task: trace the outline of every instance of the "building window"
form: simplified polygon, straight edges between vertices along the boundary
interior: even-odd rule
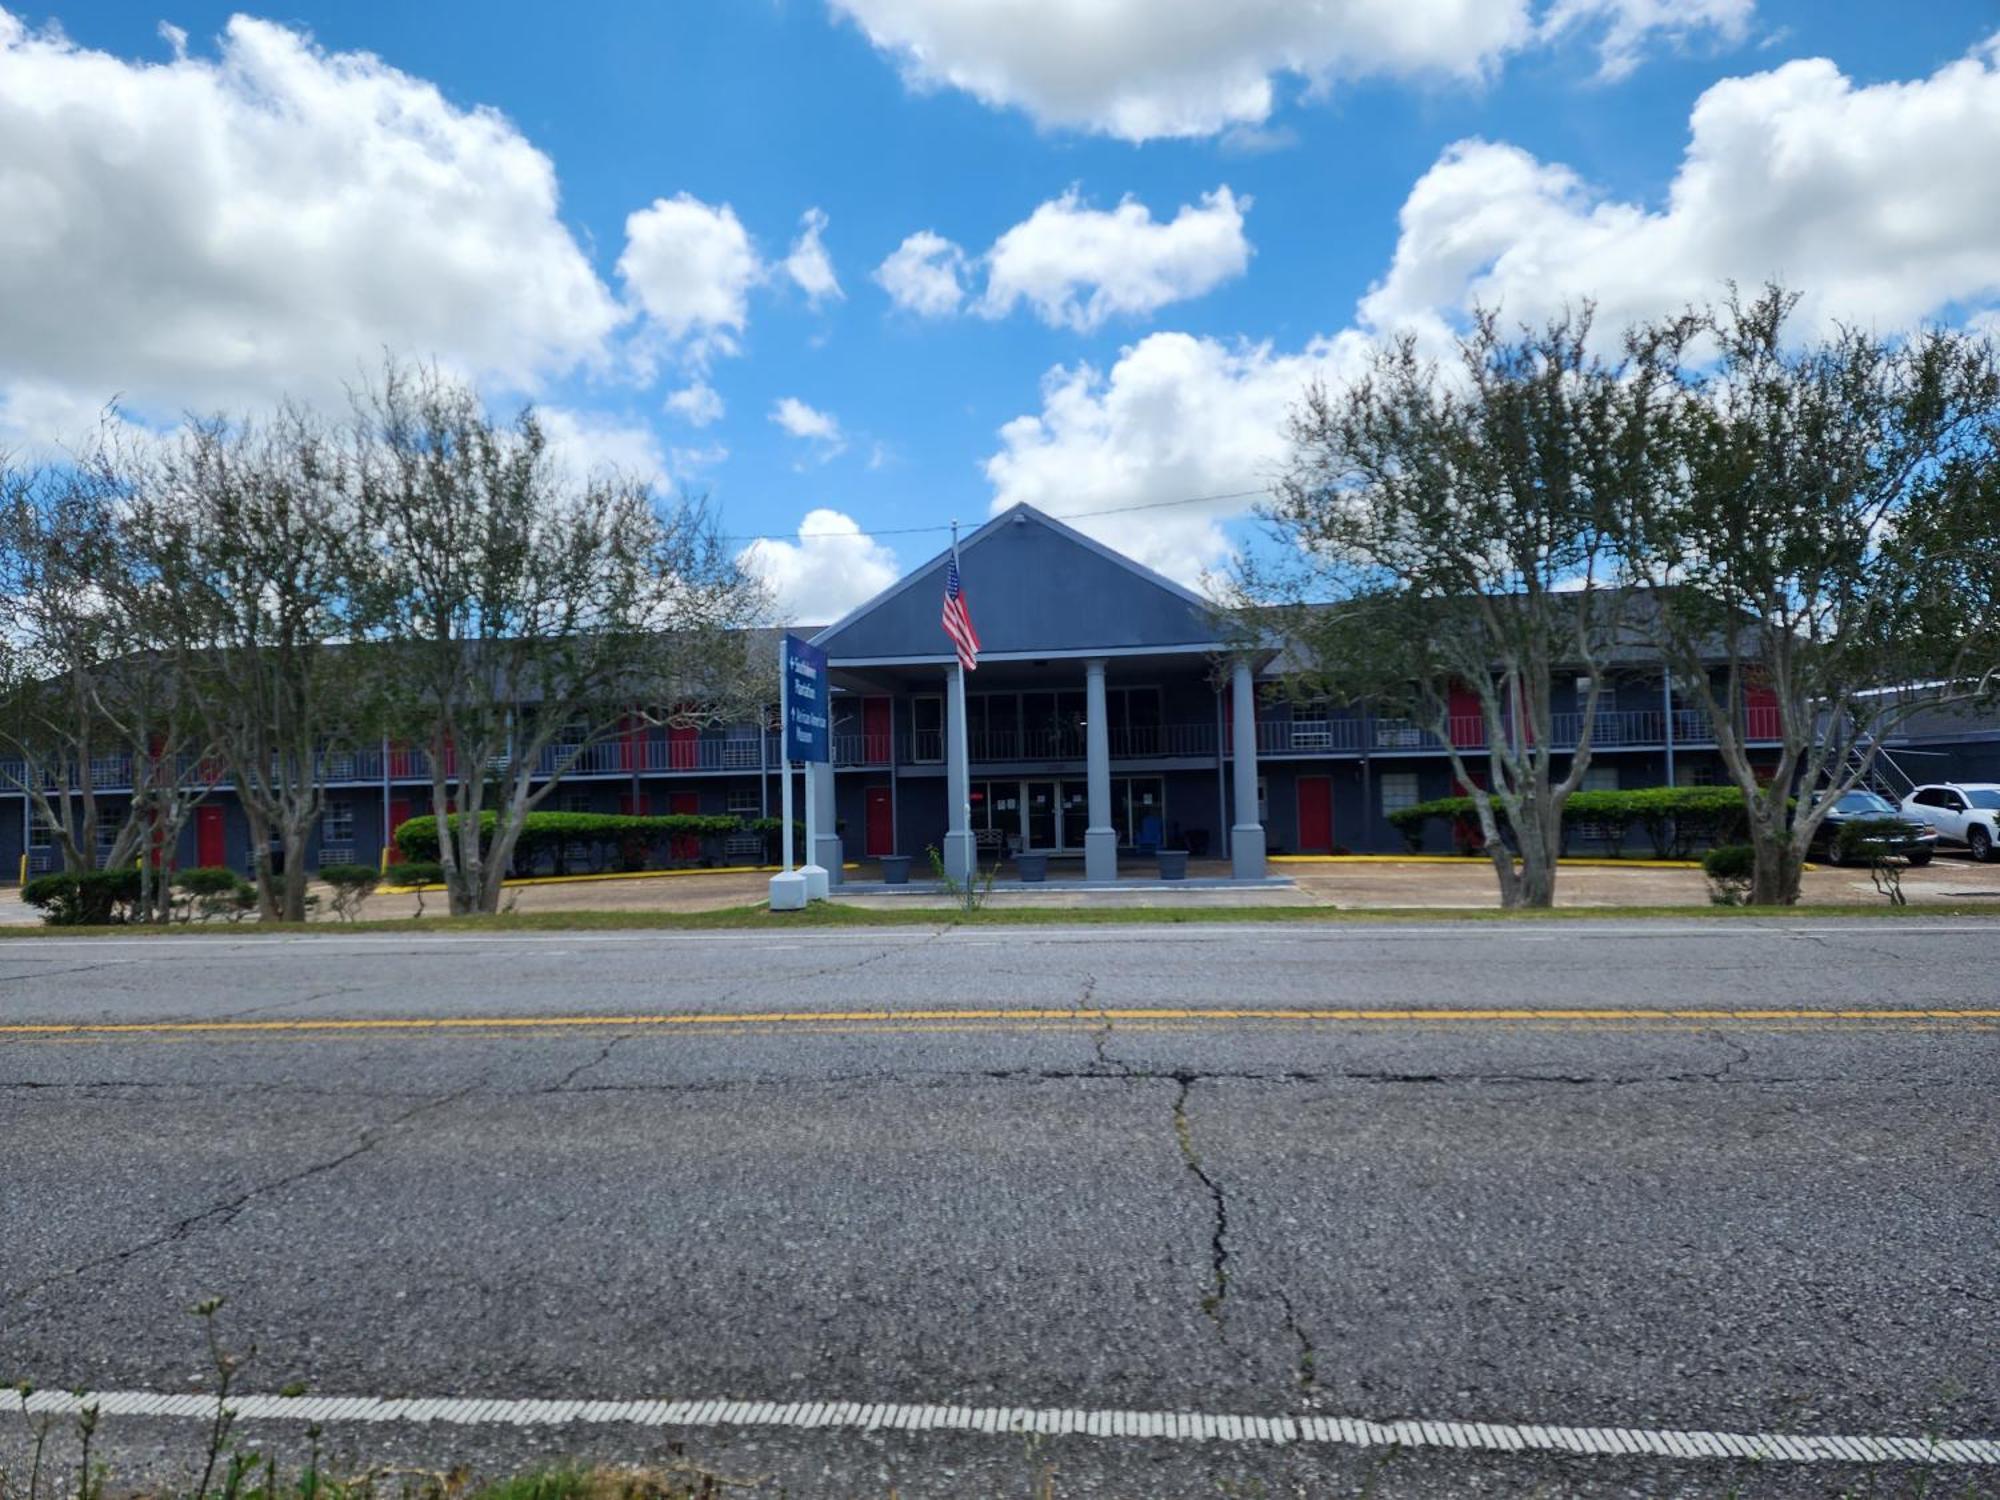
[[[1258,776],[1256,786],[1257,820],[1260,825],[1268,826],[1269,818],[1268,783],[1266,776]]]
[[[727,793],[726,810],[730,815],[757,817],[763,811],[759,788],[755,783],[747,784],[737,783],[731,785]]]
[[[29,848],[35,850],[47,849],[54,844],[54,825],[44,817],[41,808],[37,805],[34,810],[29,830]]]
[[[1418,773],[1412,772],[1385,772],[1380,775],[1381,804],[1384,815],[1415,805],[1420,801]]]
[[[328,802],[323,812],[321,834],[322,843],[336,845],[351,846],[355,839],[355,817],[353,803],[345,801]]]
[[[1586,791],[1615,791],[1619,789],[1619,773],[1616,765],[1592,765],[1585,770],[1579,789]]]
[[[573,813],[590,813],[594,811],[592,792],[586,789],[565,790],[561,797],[561,811]]]

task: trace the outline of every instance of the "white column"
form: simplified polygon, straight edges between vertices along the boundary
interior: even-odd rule
[[[1239,658],[1233,663],[1232,692],[1235,818],[1231,831],[1232,877],[1241,880],[1262,880],[1267,874],[1265,832],[1257,817],[1257,786],[1256,707],[1255,690],[1249,661]]]
[[[843,842],[839,834],[834,769],[831,761],[810,763],[806,772],[812,781],[817,809],[817,824],[810,853],[811,862],[824,870],[829,885],[842,884]]]
[[[963,666],[952,665],[946,700],[947,779],[948,827],[942,853],[946,874],[955,881],[968,882],[976,876],[976,844],[970,825],[970,794],[964,675]]]
[[[1086,729],[1088,824],[1085,834],[1085,877],[1092,881],[1112,881],[1117,877],[1117,831],[1111,824],[1111,805],[1106,666],[1102,659],[1086,662]]]

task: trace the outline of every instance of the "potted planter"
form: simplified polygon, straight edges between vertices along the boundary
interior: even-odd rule
[[[1157,855],[1160,879],[1165,880],[1185,880],[1187,873],[1188,851],[1161,849]]]
[[[1025,883],[1040,883],[1046,880],[1048,858],[1046,854],[1038,853],[1023,853],[1017,857],[1017,867],[1020,880]]]
[[[900,855],[881,856],[880,863],[883,882],[889,885],[907,885],[912,861],[910,856]]]

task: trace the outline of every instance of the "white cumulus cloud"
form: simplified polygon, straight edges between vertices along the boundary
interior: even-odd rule
[[[739,562],[771,585],[780,619],[788,623],[829,624],[896,581],[902,571],[893,550],[864,534],[854,518],[829,507],[810,510],[799,525],[797,540],[755,540],[739,554]]]
[[[1748,35],[1756,0],[1554,0],[1540,23],[1543,37],[1557,38],[1573,30],[1596,29],[1599,33],[1600,76],[1611,81],[1628,75],[1638,66],[1655,33],[1683,45],[1705,31],[1721,44],[1739,44]]]
[[[783,264],[787,275],[805,293],[809,303],[815,306],[826,300],[841,300],[844,295],[821,237],[829,220],[823,211],[815,206],[802,216],[800,233]]]
[[[610,471],[664,488],[671,480],[670,466],[656,434],[646,425],[603,412],[545,405],[535,411],[548,441],[549,452],[554,462],[575,479]]]
[[[1043,127],[1079,129],[1131,140],[1210,136],[1265,123],[1273,111],[1281,78],[1313,92],[1352,77],[1481,80],[1519,49],[1586,27],[1600,32],[1606,72],[1623,71],[1655,31],[1679,40],[1707,28],[1732,41],[1753,0],[1554,0],[1546,12],[1527,0],[1086,0],[828,0],[898,65],[914,89],[956,88],[993,107],[1022,109]]]
[[[1143,316],[1169,304],[1202,295],[1246,270],[1252,250],[1244,231],[1244,212],[1250,204],[1223,186],[1203,196],[1198,205],[1184,204],[1170,221],[1157,221],[1148,207],[1130,196],[1109,210],[1089,206],[1075,187],[1039,205],[1026,219],[1003,232],[983,255],[971,257],[956,243],[928,230],[910,235],[879,267],[875,277],[899,307],[923,317],[944,318],[966,307],[972,280],[983,271],[985,289],[968,305],[981,316],[997,320],[1024,303],[1048,325],[1088,333],[1117,316]]]
[[[721,419],[726,414],[726,407],[722,397],[705,380],[697,379],[687,386],[671,392],[665,402],[666,409],[697,428],[706,427]]]
[[[845,450],[846,440],[838,421],[833,415],[815,408],[795,397],[788,396],[777,400],[770,413],[770,420],[790,435],[812,444],[814,455],[822,463]]]
[[[876,270],[873,276],[899,308],[922,317],[944,317],[957,311],[965,299],[966,255],[957,244],[927,229],[909,235]]]
[[[987,286],[978,308],[985,317],[1002,317],[1023,301],[1046,323],[1087,333],[1115,315],[1144,315],[1173,302],[1197,297],[1245,271],[1252,251],[1244,232],[1243,210],[1249,205],[1222,186],[1203,197],[1199,206],[1183,205],[1171,221],[1157,222],[1147,207],[1129,197],[1109,212],[1086,206],[1075,189],[1039,206],[1028,219],[1004,232],[986,256]]]
[[[1107,374],[1086,365],[1056,368],[1044,380],[1041,413],[1011,420],[1000,432],[1001,448],[985,462],[996,512],[1022,500],[1058,516],[1175,501],[1202,501],[1079,519],[1072,524],[1154,569],[1191,586],[1230,555],[1224,523],[1247,512],[1256,497],[1242,493],[1268,482],[1284,459],[1281,419],[1313,377],[1335,378],[1352,368],[1367,344],[1358,335],[1315,341],[1299,353],[1281,353],[1264,344],[1235,345],[1175,332],[1151,334],[1126,350]]]
[[[1692,108],[1688,146],[1662,204],[1655,206],[1603,196],[1572,170],[1510,145],[1476,140],[1457,143],[1415,184],[1402,209],[1394,262],[1360,307],[1363,321],[1376,327],[1431,327],[1474,302],[1500,306],[1510,319],[1535,320],[1566,302],[1595,298],[1601,324],[1610,329],[1715,296],[1729,278],[1751,286],[1776,276],[1801,293],[1808,324],[1838,319],[1894,329],[1967,302],[1976,306],[2000,294],[2000,195],[1979,190],[2000,158],[2000,39],[1918,81],[1857,85],[1824,58],[1803,60],[1712,85]]]
[[[519,390],[604,357],[624,314],[561,219],[552,163],[497,111],[454,106],[432,85],[363,52],[326,52],[301,31],[239,15],[228,22],[212,56],[191,55],[175,36],[168,60],[144,64],[86,48],[0,10],[0,406],[13,413],[98,404],[115,394],[151,412],[264,402],[277,390],[328,400],[390,350],[429,357]]]
[[[1976,328],[2000,324],[2000,195],[1974,190],[2000,158],[2000,39],[1918,80],[1858,86],[1826,60],[1804,60],[1714,85],[1695,105],[1682,164],[1658,206],[1603,196],[1570,169],[1506,144],[1469,140],[1450,147],[1413,187],[1401,211],[1399,239],[1388,271],[1361,302],[1352,326],[1291,351],[1162,331],[1132,344],[1105,373],[1084,365],[1054,368],[1044,380],[1039,411],[1007,423],[986,466],[996,509],[1024,499],[1058,515],[1259,488],[1284,460],[1282,422],[1308,378],[1347,379],[1383,335],[1410,329],[1442,350],[1474,304],[1498,306],[1507,320],[1530,322],[1594,298],[1601,335],[1717,297],[1730,279],[1750,288],[1776,276],[1804,295],[1802,327],[1850,321],[1891,333],[1932,317],[1962,316]],[[1254,496],[1083,519],[1075,524],[1170,575],[1191,582],[1229,556],[1228,522],[1250,511]]]
[[[630,214],[626,223],[627,244],[618,264],[619,273],[651,324],[672,344],[687,344],[697,359],[710,352],[733,353],[748,321],[748,292],[765,276],[765,268],[743,224],[729,204],[711,205],[683,192]]]

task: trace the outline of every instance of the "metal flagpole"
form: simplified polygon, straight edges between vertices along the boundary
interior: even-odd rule
[[[965,686],[965,669],[962,658],[954,661],[952,681],[954,718],[953,732],[958,764],[961,769],[960,784],[951,790],[960,798],[961,825],[971,841],[970,802],[969,798],[970,774]],[[952,564],[955,571],[959,569],[958,522],[955,518],[951,523]],[[977,874],[975,867],[967,872],[968,882]],[[972,845],[972,858],[976,866],[976,840]],[[960,571],[960,586],[963,590],[963,575]]]

